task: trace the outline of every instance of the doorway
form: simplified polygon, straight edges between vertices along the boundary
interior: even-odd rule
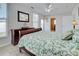
[[[51,17],[50,20],[50,27],[51,31],[56,31],[56,19],[53,17]]]

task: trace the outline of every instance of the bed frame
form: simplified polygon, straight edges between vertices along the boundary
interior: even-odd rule
[[[21,54],[22,50],[29,54],[31,56],[36,56],[36,55],[29,51],[24,47],[19,47],[19,50]]]
[[[19,31],[19,39],[24,35],[26,34],[33,33],[43,30],[40,28],[37,29],[34,29],[30,31],[27,32],[23,31]],[[37,56],[28,50],[23,46],[24,47],[19,47],[19,50],[21,54],[22,50],[29,54],[31,56]]]

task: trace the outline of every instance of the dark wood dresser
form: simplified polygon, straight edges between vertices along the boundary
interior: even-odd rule
[[[34,33],[35,32],[43,30],[40,28],[22,28],[20,29],[11,29],[11,34],[12,40],[11,41],[12,45],[17,45],[19,41],[20,37],[21,37],[26,34]]]

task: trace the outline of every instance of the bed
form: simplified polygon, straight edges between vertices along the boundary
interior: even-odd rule
[[[22,50],[23,50],[29,54],[29,55],[34,56],[78,56],[79,54],[79,41],[77,40],[78,38],[78,31],[77,29],[75,33],[72,37],[72,40],[63,40],[63,34],[62,33],[54,32],[45,32],[41,31],[37,32],[22,36],[20,40],[18,45],[19,45],[20,52],[22,52]]]

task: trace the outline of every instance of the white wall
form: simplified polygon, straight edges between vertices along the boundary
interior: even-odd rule
[[[76,21],[77,21],[78,25],[76,25],[76,29],[79,29],[79,4],[77,4],[77,6],[73,9],[72,14],[72,15]]]
[[[72,12],[72,16],[78,16],[78,7],[75,7]]]
[[[61,34],[62,30],[62,16],[55,16],[56,20],[56,32],[60,32]]]
[[[45,31],[49,32],[50,30],[50,17],[49,17],[45,19],[44,20],[44,31]]]
[[[33,27],[33,21],[32,23],[33,18],[33,14],[32,10],[27,6],[29,5],[22,3],[24,4],[18,3],[10,3],[12,4],[8,4],[8,20],[7,18],[8,22],[8,33],[9,37],[11,37],[11,32],[10,34],[12,28],[13,29],[17,29],[23,27]],[[29,13],[29,22],[18,22],[18,20],[17,16],[18,18],[17,11],[21,11],[24,12]],[[40,20],[42,17],[39,13],[39,28],[40,26]],[[12,38],[10,38],[10,39],[11,39]]]
[[[73,20],[73,16],[63,16],[62,23],[62,32],[66,32],[66,31],[74,29],[73,28],[72,22]]]
[[[69,30],[72,30],[73,29],[72,22],[73,20],[73,16],[54,16],[56,19],[56,32],[63,33]],[[44,20],[44,31],[50,31],[50,18],[49,16],[47,20]]]
[[[73,8],[72,12],[72,16],[79,16],[79,4],[77,4],[75,8]]]
[[[29,13],[30,17],[29,16],[30,20],[29,18],[30,22],[26,24],[30,24],[29,25],[30,27],[32,24],[31,20],[32,22],[31,18],[32,19],[30,11],[28,11],[28,8],[20,4],[16,4],[12,3],[14,4],[10,3],[12,4],[8,4],[8,9],[9,7],[8,11],[8,15],[9,25],[9,29],[10,29],[14,28],[12,29],[16,28],[20,28],[25,26],[25,22],[18,22],[17,15],[17,11],[21,11],[24,12]],[[26,26],[27,26],[27,25],[26,25]]]
[[[25,26],[32,26],[32,13],[31,13],[31,10],[29,10],[28,6],[26,6],[26,4],[17,4],[17,3],[14,3],[13,4],[11,3],[11,4],[8,4],[8,23],[9,23],[9,31],[10,31],[10,29],[14,29],[14,28],[21,28],[21,27],[25,27]],[[30,17],[29,18],[30,18],[30,22],[29,23],[25,23],[25,22],[18,22],[18,19],[17,19],[17,11],[22,11],[30,14]],[[65,16],[55,16],[56,17],[56,22],[57,22],[57,24],[56,27],[57,29],[56,30],[57,32],[61,32],[62,29],[61,28],[62,27],[62,18],[65,19],[64,21],[66,21],[66,19],[68,19],[68,18],[70,19],[69,17],[65,17]],[[48,17],[48,20],[44,20],[45,23],[44,28],[46,31],[50,31],[50,17]],[[76,9],[74,8],[73,12],[72,12],[72,15],[79,15],[75,13],[79,13],[77,12],[78,9],[77,9],[77,6]],[[40,18],[39,20],[41,19],[42,16],[39,17]],[[63,24],[63,26],[65,26],[65,24]],[[39,24],[40,25],[40,23]],[[40,21],[39,21],[40,22]],[[39,26],[40,27],[40,26]]]
[[[78,25],[76,25],[76,29],[79,29],[79,4],[77,4],[77,5],[74,9],[73,8],[72,15],[74,18],[72,19],[75,19],[77,21]]]
[[[62,32],[62,17],[60,16],[55,16],[56,20],[56,32]],[[50,19],[51,19],[49,15],[45,20],[44,18],[44,31],[49,31],[47,32],[51,31],[50,26]]]
[[[26,4],[17,4],[17,3],[13,3],[13,4],[11,3],[11,4],[8,4],[8,28],[10,29],[8,31],[10,33],[10,31],[11,29],[15,29],[16,28],[26,27],[26,26],[32,27],[32,21],[33,19],[32,19],[32,13],[31,10],[29,10],[28,6],[26,6]],[[56,32],[65,32],[66,31],[72,29],[72,19],[74,18],[72,16],[55,16],[56,19]],[[31,21],[29,23],[25,23],[25,22],[18,22],[18,19],[17,19],[17,11],[23,11],[23,12],[29,13],[29,16],[31,16],[29,17],[30,19],[29,20]],[[50,31],[50,16],[48,16],[47,20],[44,19],[44,31]],[[72,15],[78,15],[78,11],[77,11],[78,9],[77,8],[73,10]],[[39,25],[40,25],[40,22],[41,20],[40,19],[42,19],[43,18],[41,14],[39,18]],[[79,19],[79,18],[78,18]],[[40,26],[39,27],[40,27]]]
[[[30,18],[30,22],[28,23],[27,24],[27,25],[24,23],[26,22],[18,22],[17,13],[17,11],[20,11],[25,12],[31,14],[27,11],[29,10],[24,6],[20,4],[12,3],[10,4],[8,4],[8,35],[9,37],[7,38],[11,39],[11,29],[15,29],[20,28],[25,26],[26,25],[26,27],[29,23],[29,26],[31,26],[31,17],[28,18]]]

